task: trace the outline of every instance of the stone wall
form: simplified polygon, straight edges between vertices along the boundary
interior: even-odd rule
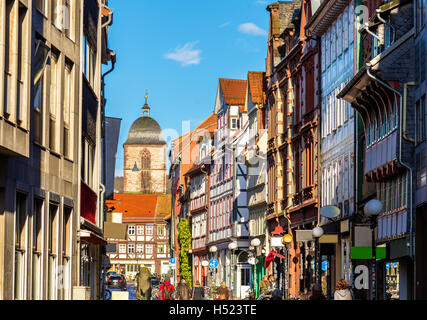
[[[124,192],[133,192],[138,193],[142,192],[153,193],[166,193],[166,145],[155,145],[151,146],[135,145],[124,145]],[[147,170],[142,170],[142,155],[143,151],[148,151],[150,155],[150,162],[151,168]],[[136,162],[139,171],[135,172],[132,171]],[[143,180],[143,176],[148,175],[149,181]],[[144,187],[148,187],[148,191],[144,191]]]

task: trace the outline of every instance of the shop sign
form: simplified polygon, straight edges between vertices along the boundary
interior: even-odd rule
[[[284,244],[282,242],[282,237],[271,237],[271,247],[275,248],[276,247],[284,247]]]

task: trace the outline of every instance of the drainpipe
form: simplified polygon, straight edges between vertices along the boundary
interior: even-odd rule
[[[108,19],[104,24],[103,23],[101,27],[102,29],[105,28],[107,26],[111,25],[113,17],[113,10],[109,8],[109,7],[104,4],[102,4],[101,8],[106,8],[109,12]]]
[[[99,253],[100,259],[100,269],[102,270],[100,275],[101,287],[101,293],[100,300],[104,300],[105,294],[105,281],[104,276],[106,272],[104,264],[104,256],[102,252],[102,250],[101,249]],[[99,224],[101,225],[99,226],[103,231],[104,219],[104,203],[105,187],[101,182],[100,186],[101,192],[101,203],[99,208],[102,213],[103,214],[99,217],[100,219]]]
[[[380,9],[376,9],[377,15],[378,20],[379,20],[383,23],[389,26],[393,31],[393,42],[395,41],[396,37],[396,30],[394,26],[390,23],[383,19],[380,14],[381,12],[381,10]]]
[[[416,85],[412,82],[408,82],[404,84],[404,96],[398,91],[393,88],[388,84],[379,79],[370,73],[370,65],[367,64],[366,67],[368,76],[377,81],[394,92],[399,95],[400,99],[399,120],[399,131],[400,135],[399,144],[399,157],[398,162],[403,166],[409,171],[409,182],[407,185],[407,200],[410,219],[410,257],[414,264],[414,290],[416,290],[415,262],[415,256],[414,252],[415,244],[414,233],[415,223],[413,217],[412,207],[413,177],[413,170],[410,165],[403,162],[402,157],[402,139],[406,133],[406,127],[401,127],[402,125],[403,118],[405,118],[405,126],[406,126],[406,103],[407,93],[406,95],[408,85]],[[404,104],[404,111],[403,109]]]
[[[359,30],[359,34],[362,30],[364,30],[369,34],[374,37],[382,44],[383,44],[383,39],[382,39],[377,35],[371,31],[370,32],[369,27],[367,23],[366,23],[364,24],[363,24]]]

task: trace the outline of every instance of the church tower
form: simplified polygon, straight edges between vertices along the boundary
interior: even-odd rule
[[[166,194],[166,143],[163,136],[161,128],[157,121],[150,117],[150,108],[147,101],[148,97],[146,94],[145,99],[145,103],[142,109],[142,117],[138,118],[132,125],[129,131],[128,138],[124,144],[124,193],[130,193],[161,194]]]

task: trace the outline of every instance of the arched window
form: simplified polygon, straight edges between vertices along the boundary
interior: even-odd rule
[[[146,169],[150,169],[151,167],[151,156],[148,150],[146,150],[146,149],[142,151],[141,158],[141,168],[142,170]]]
[[[147,192],[151,191],[151,175],[150,171],[142,171],[141,184],[142,193],[143,192]]]

